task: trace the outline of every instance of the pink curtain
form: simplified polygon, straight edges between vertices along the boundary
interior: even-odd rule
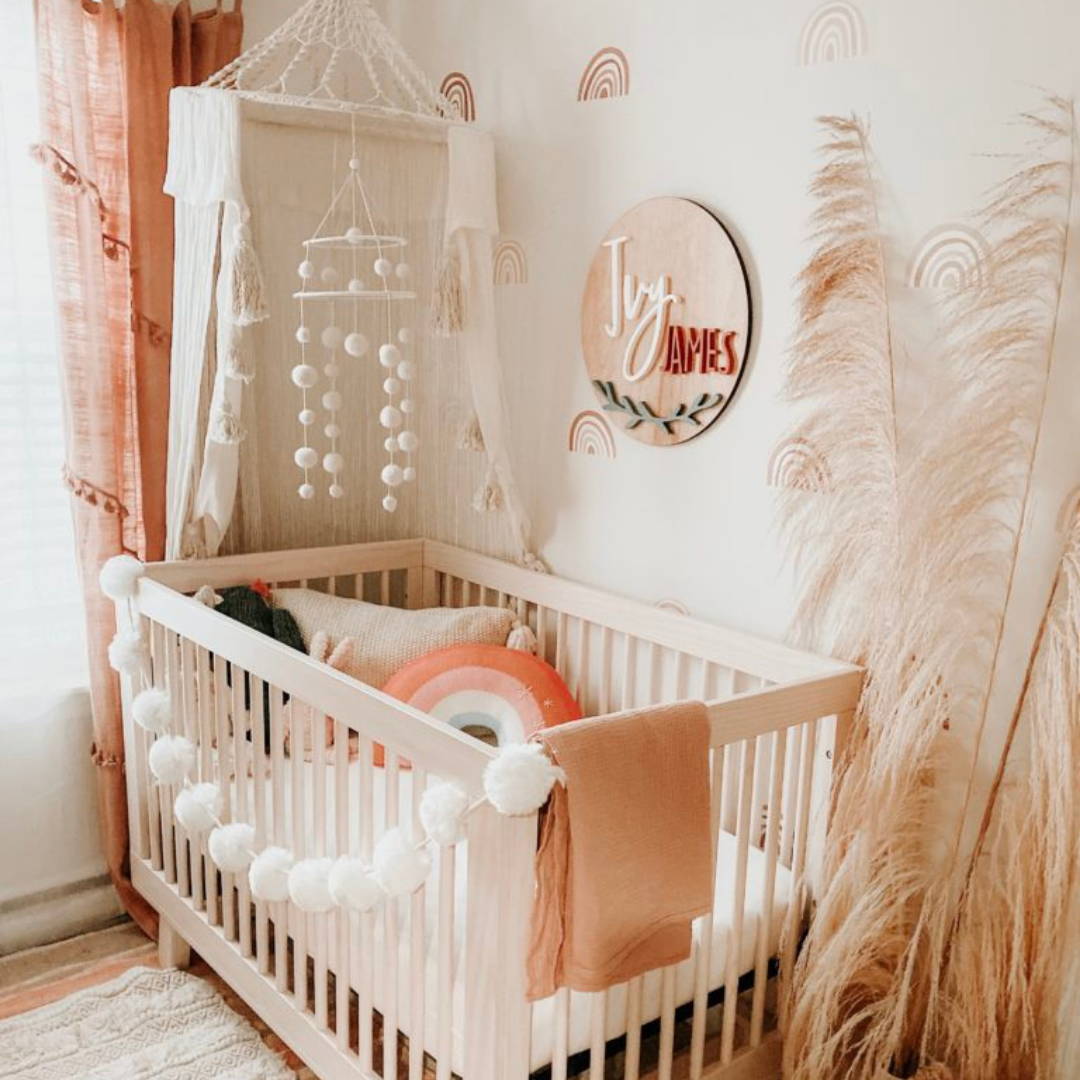
[[[102,828],[110,873],[125,906],[148,932],[155,933],[157,917],[131,887],[118,680],[107,664],[106,649],[114,631],[113,606],[99,591],[96,573],[105,559],[124,550],[149,560],[161,559],[164,547],[173,235],[171,200],[161,192],[166,162],[168,91],[174,85],[197,83],[238,54],[242,30],[241,12],[217,9],[194,16],[187,2],[174,6],[149,0],[128,0],[121,10],[110,0],[35,0],[43,132],[35,153],[46,169],[54,284],[57,299],[66,438],[65,482],[71,490],[77,550],[85,600]]]

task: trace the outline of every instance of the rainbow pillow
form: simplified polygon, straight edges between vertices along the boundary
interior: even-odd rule
[[[554,667],[530,653],[497,645],[456,645],[433,651],[401,667],[383,687],[384,692],[465,732],[498,746],[527,741],[534,733],[554,725],[581,718],[582,711]]]

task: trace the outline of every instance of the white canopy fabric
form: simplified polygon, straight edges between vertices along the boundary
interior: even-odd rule
[[[541,567],[531,549],[530,528],[515,481],[505,415],[493,306],[492,244],[498,231],[493,143],[489,134],[453,121],[310,105],[216,88],[176,88],[171,95],[170,151],[165,190],[176,199],[176,243],[167,509],[167,557],[214,555],[220,550],[254,550],[425,534]],[[295,492],[300,479],[291,457],[300,440],[297,391],[288,377],[296,357],[296,267],[352,151],[357,145],[377,216],[410,239],[411,284],[419,296],[405,315],[415,326],[420,374],[417,385],[418,481],[402,491],[399,512],[390,516],[381,509],[382,430],[377,426],[381,378],[376,364],[357,369],[342,385],[347,409],[345,499],[301,501]],[[459,271],[462,302],[458,325],[448,338],[437,333],[431,309],[439,269],[450,252]],[[482,435],[484,455],[459,449],[458,429],[474,412]],[[472,505],[504,511],[485,515],[468,508]]]

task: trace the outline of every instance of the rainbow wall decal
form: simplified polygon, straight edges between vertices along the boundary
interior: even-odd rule
[[[629,93],[630,79],[629,65],[625,54],[617,48],[609,46],[598,51],[588,62],[580,79],[577,97],[578,101],[593,101],[624,96]]]
[[[1080,510],[1080,485],[1071,491],[1065,498],[1059,510],[1055,526],[1060,534],[1067,534],[1071,528],[1074,520]]]
[[[616,456],[616,447],[611,427],[603,416],[594,410],[585,410],[578,414],[572,421],[569,432],[568,447],[569,451],[591,456],[614,460]]]
[[[804,26],[800,44],[800,59],[804,66],[847,60],[865,54],[867,47],[867,35],[864,20],[857,8],[844,0],[832,0],[816,10]]]
[[[474,93],[467,76],[460,72],[450,72],[443,80],[440,86],[440,93],[449,101],[455,112],[458,119],[468,122],[473,122],[476,118],[476,109]]]
[[[817,492],[827,491],[831,480],[827,464],[807,440],[800,437],[792,437],[783,441],[774,449],[768,464],[768,483],[775,487]]]
[[[493,261],[494,284],[499,285],[514,285],[525,284],[528,279],[526,256],[521,244],[513,240],[501,240],[495,248]]]
[[[980,285],[984,282],[989,264],[989,248],[984,238],[975,230],[964,225],[948,224],[932,230],[921,241],[912,259],[908,276],[909,284],[914,287],[957,290]]]
[[[656,601],[654,607],[660,610],[666,611],[685,616],[689,616],[689,609],[682,601],[671,598],[665,598]]]

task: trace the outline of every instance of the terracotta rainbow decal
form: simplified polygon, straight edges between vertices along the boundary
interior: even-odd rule
[[[768,464],[768,483],[775,487],[818,492],[827,491],[831,480],[827,464],[807,440],[800,437],[792,437],[783,441],[774,449]]]
[[[848,60],[866,53],[867,35],[864,20],[857,8],[844,0],[834,0],[817,9],[806,23],[801,36],[800,49],[801,62],[804,66]]]
[[[624,96],[629,93],[630,81],[629,65],[625,55],[620,49],[609,46],[598,51],[589,61],[581,77],[577,97],[578,101],[593,101]]]
[[[526,256],[521,244],[513,240],[502,240],[497,245],[494,252],[493,262],[494,284],[499,285],[512,285],[525,284],[528,279]]]
[[[458,119],[468,122],[473,122],[476,118],[476,109],[474,93],[467,76],[460,72],[450,72],[443,80],[440,86],[440,93],[446,97],[455,110]]]
[[[1076,516],[1080,511],[1080,485],[1071,491],[1065,498],[1059,510],[1056,522],[1057,531],[1062,534],[1068,533]]]
[[[594,410],[585,410],[578,414],[572,422],[569,430],[568,447],[569,451],[591,456],[614,460],[616,456],[616,447],[612,431],[606,419],[599,413]]]
[[[660,610],[666,611],[685,616],[690,614],[688,607],[682,601],[671,598],[665,598],[656,601],[654,607]]]
[[[914,287],[956,290],[979,285],[983,282],[989,265],[989,248],[984,238],[975,230],[964,225],[948,224],[934,229],[922,239],[912,259],[908,276],[909,284]]]

